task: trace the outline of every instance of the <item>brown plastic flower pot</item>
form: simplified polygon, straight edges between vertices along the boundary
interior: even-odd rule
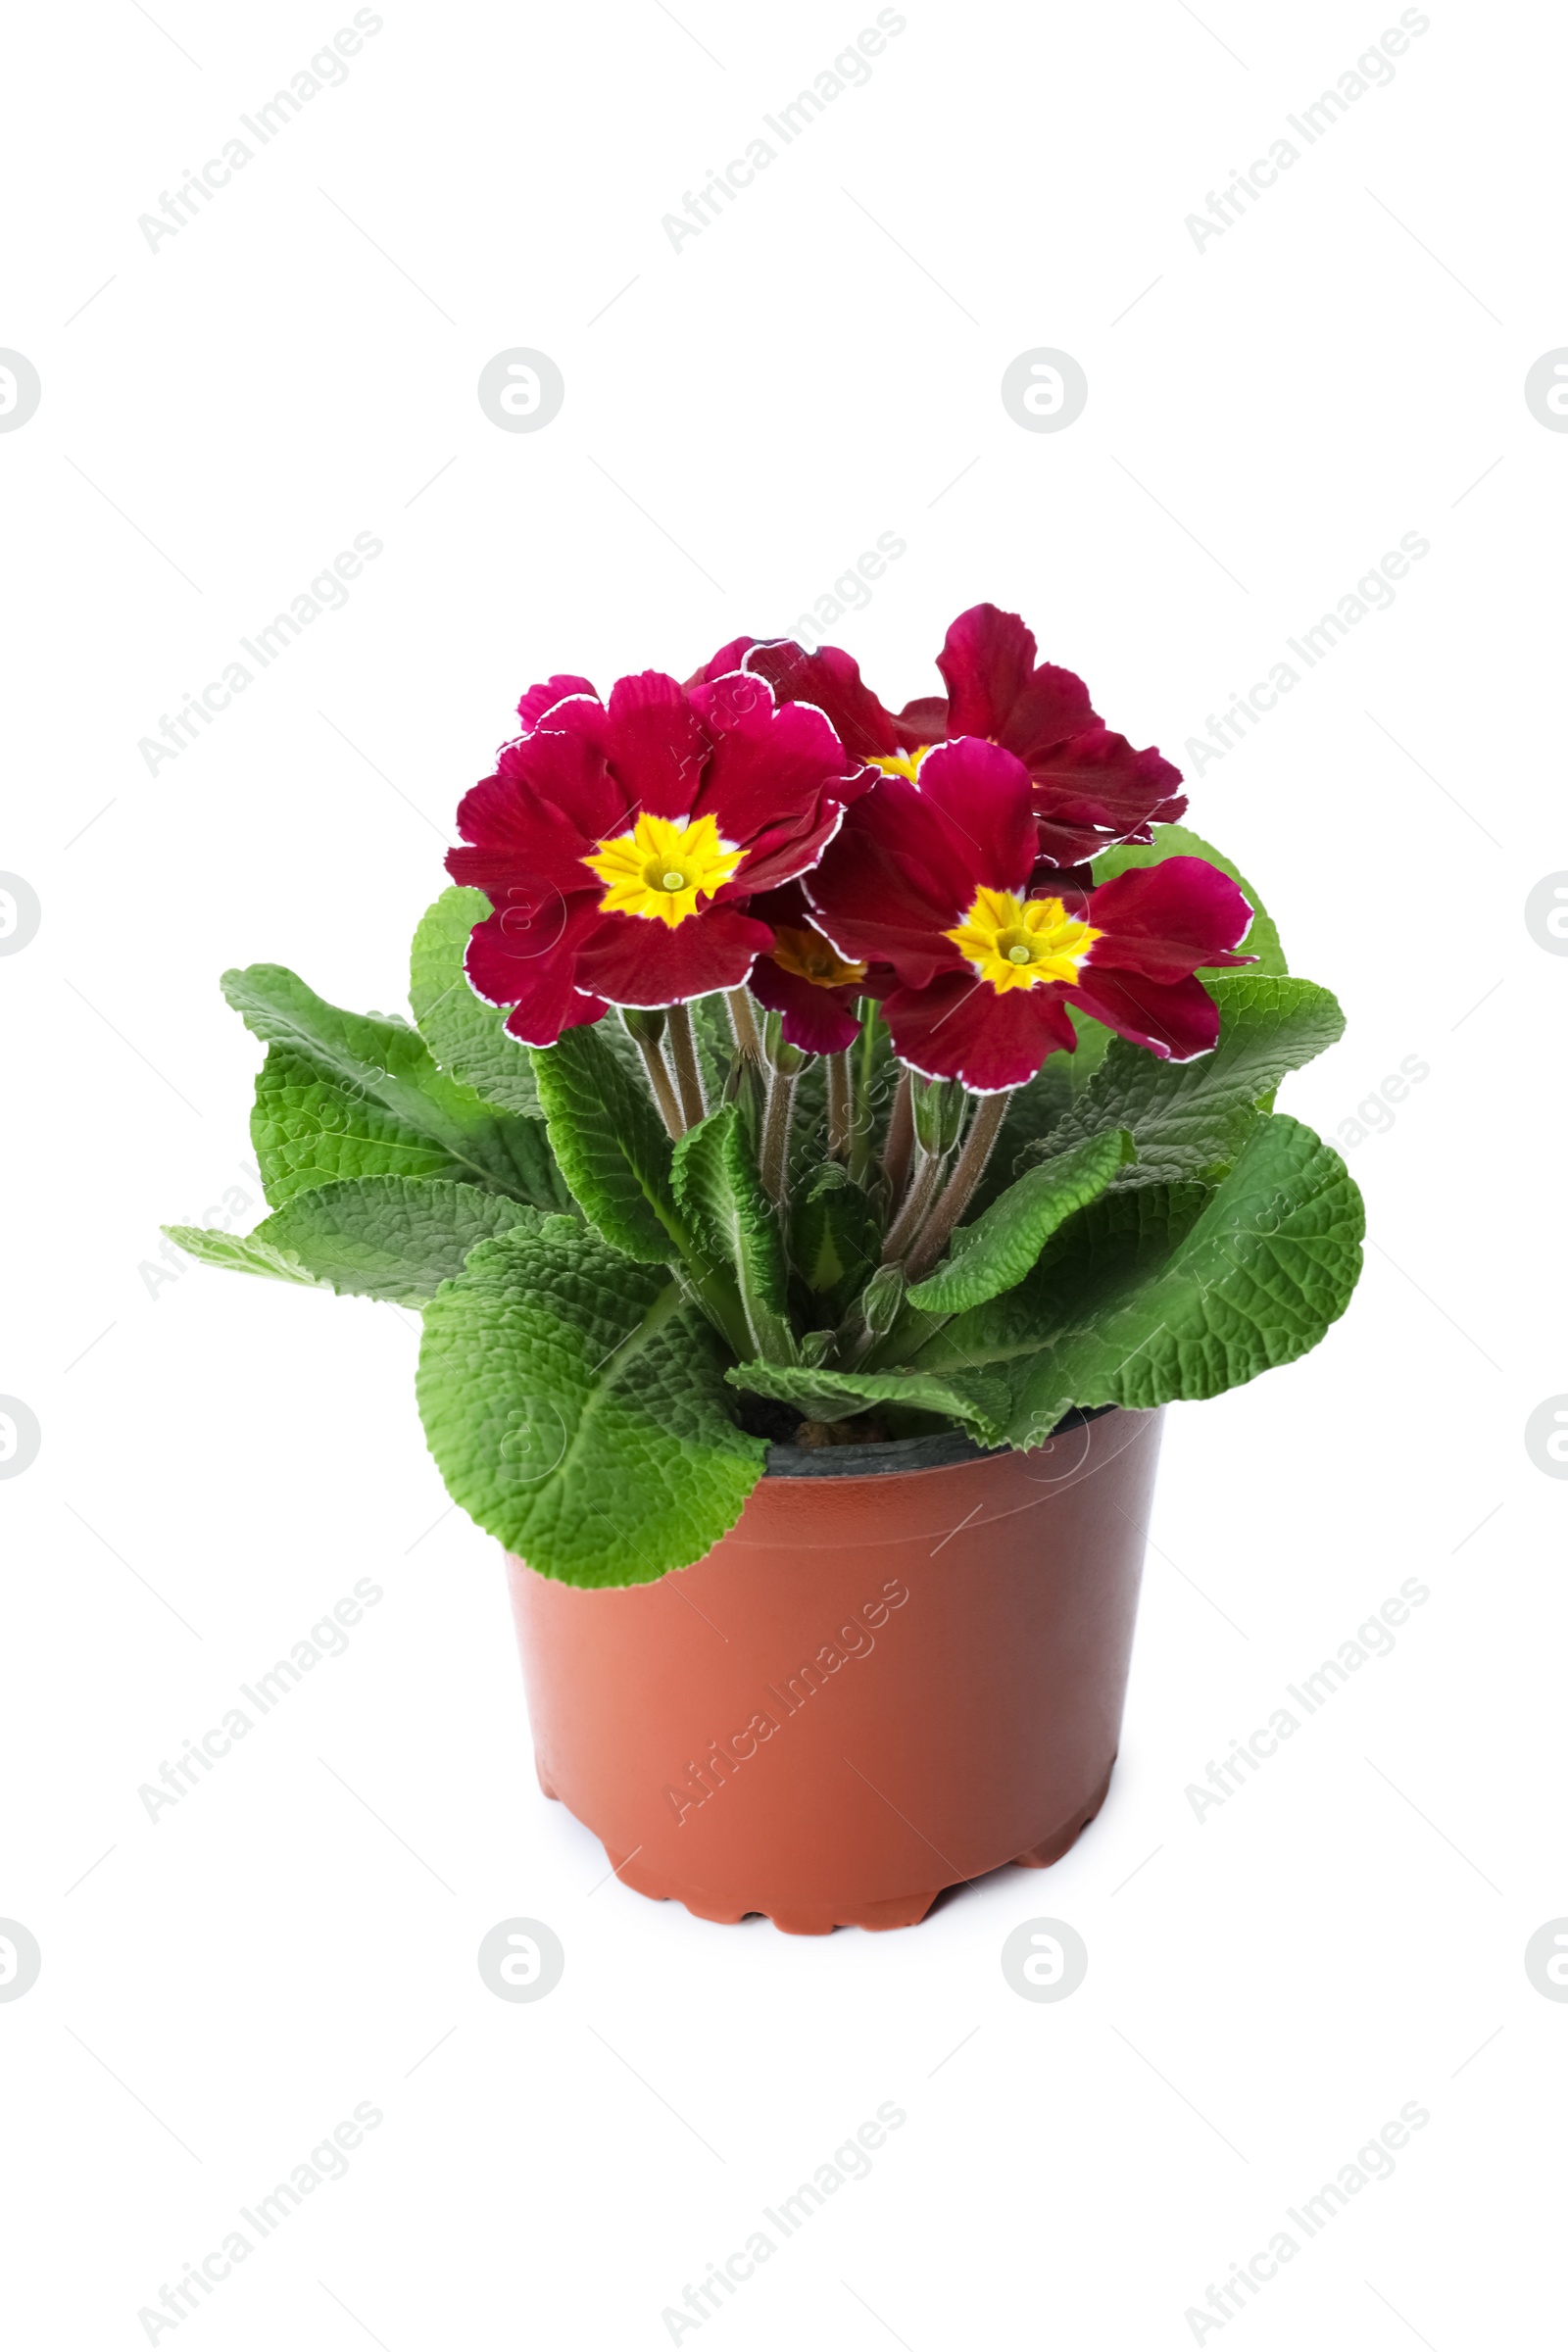
[[[735,1529],[696,1565],[646,1586],[589,1591],[547,1579],[508,1559],[541,1786],[595,1833],[624,1884],[719,1923],[761,1912],[789,1934],[825,1934],[838,1924],[882,1929],[917,1924],[942,1890],[1011,1861],[1044,1868],[1065,1854],[1104,1801],[1116,1754],[1162,1414],[1115,1409],[1069,1420],[1038,1450],[983,1454],[957,1436],[808,1452],[777,1446]]]

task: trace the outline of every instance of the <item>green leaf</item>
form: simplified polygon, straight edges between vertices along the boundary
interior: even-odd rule
[[[807,1288],[819,1298],[836,1321],[880,1262],[881,1227],[871,1200],[841,1165],[831,1162],[817,1168],[792,1198],[790,1211],[790,1247],[792,1258]]]
[[[1085,1051],[1081,1045],[1076,1056],[1054,1052],[1036,1075],[1009,1096],[1001,1132],[989,1163],[974,1194],[970,1213],[972,1218],[988,1207],[1030,1163],[1029,1147],[1045,1141],[1072,1100],[1084,1073],[1075,1068]]]
[[[753,1149],[739,1109],[733,1102],[712,1112],[679,1139],[672,1152],[673,1193],[700,1255],[714,1269],[734,1273],[752,1351],[773,1362],[792,1363],[796,1351],[789,1312],[789,1276],[777,1212],[761,1185]]]
[[[1155,826],[1153,843],[1121,845],[1101,855],[1093,863],[1093,882],[1097,886],[1128,870],[1155,864],[1170,857],[1187,856],[1200,858],[1228,876],[1239,888],[1254,910],[1251,925],[1240,951],[1260,958],[1250,969],[1265,976],[1283,976],[1289,971],[1277,930],[1254,887],[1223,854],[1195,832],[1177,823]]]
[[[408,1305],[423,1305],[444,1281],[460,1274],[468,1251],[479,1242],[517,1225],[538,1225],[538,1213],[503,1195],[446,1179],[416,1180],[388,1175],[319,1186],[299,1194],[245,1237],[176,1225],[164,1229],[179,1247],[204,1263]]]
[[[953,1312],[975,1307],[1019,1284],[1036,1263],[1047,1241],[1066,1219],[1103,1192],[1122,1163],[1134,1156],[1131,1139],[1120,1129],[1109,1129],[1046,1161],[1018,1179],[973,1225],[959,1229],[953,1237],[949,1257],[907,1294],[915,1309]]]
[[[481,1244],[426,1309],[416,1392],[429,1446],[451,1494],[481,1526],[539,1572],[583,1587],[645,1583],[702,1557],[734,1523],[762,1467],[766,1446],[737,1428],[713,1335],[668,1277],[617,1255],[573,1219],[552,1218]]]
[[[1209,1187],[1190,1184],[1106,1191],[1056,1230],[1022,1284],[954,1318],[921,1317],[911,1308],[877,1353],[889,1363],[949,1374],[1030,1356],[1066,1325],[1087,1330],[1131,1288],[1157,1273],[1213,1196]]]
[[[627,1073],[594,1027],[565,1030],[554,1047],[531,1050],[537,1085],[555,1158],[577,1202],[603,1237],[625,1255],[644,1262],[666,1262],[693,1252],[692,1236],[678,1209],[672,1186],[672,1144],[645,1089]]]
[[[488,1004],[471,990],[464,965],[471,930],[492,912],[488,897],[479,890],[454,886],[444,891],[426,911],[416,929],[411,951],[410,1001],[418,1029],[438,1065],[493,1105],[523,1117],[543,1118],[528,1048],[506,1033],[507,1008]]]
[[[1115,1179],[1120,1187],[1213,1176],[1234,1162],[1257,1112],[1289,1070],[1299,1067],[1340,1039],[1345,1016],[1331,993],[1303,980],[1237,970],[1206,983],[1220,1009],[1220,1037],[1214,1052],[1182,1063],[1164,1060],[1122,1039],[1113,1040],[1098,1072],[1041,1148],[1050,1155],[1069,1152],[1097,1134],[1123,1127],[1132,1134],[1137,1159]]]
[[[751,1362],[730,1370],[725,1376],[733,1386],[795,1406],[805,1419],[831,1422],[852,1418],[878,1402],[894,1403],[955,1418],[983,1445],[997,1445],[1011,1410],[1011,1392],[1006,1380],[979,1372],[956,1372],[946,1376],[923,1372],[841,1372]]]
[[[552,1209],[567,1203],[537,1123],[491,1108],[475,1093],[441,1071],[418,1034],[402,1021],[348,1012],[328,1004],[284,967],[255,965],[223,975],[224,994],[252,1031],[273,1048],[260,1079],[253,1131],[269,1200],[274,1205],[307,1186],[364,1174],[449,1175]]]
[[[1360,1196],[1338,1154],[1298,1122],[1276,1114],[1256,1120],[1230,1174],[1192,1214],[1194,1186],[1106,1195],[1082,1215],[1092,1246],[1072,1248],[1069,1227],[1055,1237],[1061,1251],[1020,1290],[948,1326],[920,1353],[915,1366],[944,1373],[997,1359],[1009,1342],[1007,1443],[1021,1446],[1038,1443],[1071,1406],[1115,1403],[1145,1409],[1179,1398],[1206,1398],[1306,1353],[1345,1309],[1358,1277],[1364,1218]],[[1035,1347],[1027,1347],[1026,1318],[1035,1321]]]
[[[468,1179],[469,1169],[449,1152],[365,1095],[353,1093],[321,1074],[319,1065],[304,1055],[273,1045],[258,1076],[250,1134],[268,1202],[274,1207],[313,1188],[351,1178],[386,1173],[416,1178]]]
[[[169,1225],[160,1229],[186,1253],[206,1265],[222,1270],[239,1271],[310,1287],[332,1288],[322,1278],[312,1272],[296,1254],[267,1234],[268,1219],[249,1235],[241,1236],[215,1229]]]

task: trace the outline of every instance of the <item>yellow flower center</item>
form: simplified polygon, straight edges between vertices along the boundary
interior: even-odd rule
[[[741,865],[745,853],[721,839],[714,818],[708,814],[687,825],[645,812],[639,813],[633,831],[606,843],[582,860],[608,886],[599,908],[662,921],[673,929],[697,910],[700,898],[710,899]]]
[[[1010,894],[981,887],[960,925],[945,933],[971,963],[977,974],[1000,993],[1049,982],[1074,983],[1084,955],[1102,933],[1068,913],[1060,899],[1022,900]]]
[[[891,775],[900,776],[911,782],[916,782],[919,768],[932,746],[922,746],[909,753],[871,757],[867,763]]]
[[[854,985],[865,979],[866,965],[860,962],[847,963],[841,960],[827,939],[819,932],[779,925],[776,929],[772,958],[782,969],[814,985],[827,988]]]

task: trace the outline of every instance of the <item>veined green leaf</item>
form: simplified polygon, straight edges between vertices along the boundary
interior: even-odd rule
[[[667,1262],[693,1254],[692,1234],[678,1207],[672,1186],[672,1145],[646,1091],[625,1070],[593,1026],[565,1030],[554,1047],[532,1050],[532,1059],[551,1145],[563,1175],[590,1222],[616,1250],[641,1262]]]
[[[270,1202],[274,1205],[307,1186],[362,1174],[450,1175],[553,1209],[568,1203],[537,1123],[496,1109],[438,1068],[422,1039],[404,1022],[331,1007],[283,966],[257,965],[223,975],[224,994],[252,1031],[272,1048],[260,1080],[253,1133]]]
[[[877,1402],[895,1403],[956,1418],[981,1444],[999,1445],[1003,1427],[1013,1407],[1007,1380],[980,1371],[957,1371],[946,1375],[924,1372],[839,1372],[755,1362],[731,1369],[725,1376],[733,1386],[796,1406],[805,1419],[830,1422],[853,1418]]]
[[[829,1161],[816,1169],[790,1198],[790,1246],[792,1258],[807,1288],[818,1297],[835,1319],[844,1311],[880,1261],[881,1230],[872,1202],[839,1163]]]
[[[481,890],[453,886],[442,893],[426,911],[416,931],[411,952],[410,1000],[417,1027],[438,1065],[494,1106],[533,1119],[543,1118],[528,1048],[506,1033],[507,1008],[490,1005],[477,997],[466,978],[465,959],[472,928],[491,913],[490,902]]]
[[[673,1148],[671,1176],[674,1195],[697,1250],[716,1270],[728,1270],[735,1278],[753,1350],[771,1362],[791,1363],[797,1355],[789,1312],[789,1276],[777,1212],[760,1182],[753,1150],[739,1108],[732,1102],[713,1111],[680,1138]]]
[[[426,1309],[416,1392],[428,1443],[451,1495],[486,1530],[539,1572],[580,1586],[622,1586],[646,1582],[700,1558],[734,1523],[765,1460],[765,1446],[735,1425],[717,1342],[670,1277],[618,1255],[573,1219],[551,1218],[481,1244]]]
[[[1014,1446],[1037,1444],[1070,1406],[1115,1403],[1146,1409],[1171,1400],[1211,1396],[1306,1353],[1344,1310],[1358,1277],[1364,1218],[1360,1196],[1338,1154],[1293,1119],[1277,1114],[1256,1119],[1230,1173],[1213,1191],[1183,1185],[1105,1194],[1060,1233],[1026,1285],[943,1328],[911,1364],[948,1378],[983,1366],[1003,1371],[1012,1396],[1004,1437]]]
[[[1300,979],[1235,970],[1205,983],[1220,1008],[1220,1036],[1214,1051],[1185,1062],[1166,1061],[1122,1039],[1112,1040],[1099,1070],[1042,1146],[1046,1166],[1099,1133],[1122,1127],[1132,1134],[1136,1157],[1114,1180],[1122,1187],[1217,1175],[1235,1160],[1258,1111],[1288,1071],[1301,1066],[1338,1040],[1344,1029],[1344,1014],[1330,992]]]
[[[1019,1284],[1035,1264],[1047,1241],[1066,1219],[1103,1192],[1122,1163],[1135,1155],[1126,1132],[1113,1127],[1038,1165],[1016,1180],[974,1223],[954,1233],[949,1257],[907,1294],[911,1306],[924,1311],[954,1312],[977,1306]]]
[[[1035,1354],[1045,1341],[1066,1326],[1089,1328],[1132,1288],[1156,1274],[1212,1197],[1208,1187],[1192,1184],[1105,1191],[1054,1232],[1021,1284],[957,1316],[939,1321],[910,1309],[876,1353],[883,1363],[949,1374],[976,1369]]]
[[[172,1241],[203,1263],[408,1305],[423,1305],[444,1281],[461,1273],[467,1251],[479,1242],[520,1224],[538,1225],[540,1213],[501,1194],[444,1179],[418,1180],[383,1175],[315,1187],[294,1197],[247,1236],[177,1226],[164,1228]]]
[[[1084,1049],[1076,1056],[1054,1052],[1034,1078],[1010,1094],[1001,1132],[991,1158],[972,1199],[970,1214],[978,1217],[1030,1163],[1029,1147],[1044,1143],[1082,1085],[1081,1074],[1074,1071]]]
[[[269,1203],[275,1207],[312,1188],[372,1174],[398,1174],[413,1178],[471,1179],[470,1167],[439,1144],[363,1093],[353,1093],[322,1073],[318,1064],[303,1054],[273,1045],[257,1078],[250,1133]]]

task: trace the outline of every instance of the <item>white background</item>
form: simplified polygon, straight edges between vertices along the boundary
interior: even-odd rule
[[[873,20],[848,0],[513,9],[393,1],[351,68],[156,252],[136,224],[350,18],[319,0],[254,9],[108,0],[14,21],[1,166],[12,237],[0,337],[40,370],[39,412],[1,442],[10,703],[0,860],[40,895],[38,937],[0,965],[8,1142],[0,1386],[38,1415],[39,1457],[1,1490],[6,1818],[0,1909],[39,1938],[42,1976],[0,2015],[0,2190],[16,2245],[7,2338],[106,2352],[361,2100],[385,2116],[352,2160],[161,2344],[659,2346],[662,2312],[885,2100],[907,2125],[689,2344],[1182,2346],[1193,2307],[1410,2100],[1431,2123],[1211,2343],[1460,2347],[1538,2341],[1556,2321],[1567,2013],[1526,1981],[1525,1940],[1567,1907],[1561,1780],[1562,1488],[1525,1454],[1526,1416],[1568,1384],[1561,1345],[1562,961],[1526,932],[1526,893],[1568,861],[1559,733],[1565,438],[1526,410],[1526,368],[1568,338],[1559,207],[1564,22],[1542,8],[1433,5],[1429,31],[1241,220],[1199,250],[1183,222],[1398,19],[1370,0],[1028,9],[915,1],[873,70],[678,254],[660,221]],[[159,1223],[206,1218],[242,1175],[255,1049],[218,995],[223,966],[275,958],[352,1006],[402,1007],[408,934],[440,884],[452,813],[538,675],[693,667],[731,633],[784,628],[884,531],[908,542],[865,609],[835,628],[890,703],[926,691],[947,620],[980,598],[1020,611],[1110,721],[1188,770],[1195,823],[1261,883],[1296,969],[1338,990],[1348,1034],[1285,1099],[1331,1138],[1406,1055],[1431,1065],[1386,1128],[1348,1151],[1373,1236],[1351,1311],[1308,1361],[1170,1419],[1121,1762],[1102,1818],[1049,1876],[1004,1869],[906,1933],[809,1939],[703,1924],[609,1882],[597,1841],[537,1792],[497,1548],[446,1502],[414,1411],[415,1317],[187,1268],[159,1282]],[[332,1659],[156,1825],[136,1789],[364,1576],[385,1595]],[[1409,1577],[1430,1599],[1245,1789],[1199,1821],[1184,1791]],[[384,543],[351,594],[155,775],[137,745],[362,531]],[[1198,776],[1182,747],[1408,531],[1431,552],[1246,741]],[[482,1933],[518,1912],[555,1927],[567,1969],[548,2000],[503,2005],[475,1972]],[[1059,2006],[1020,2001],[998,1968],[1007,1931],[1049,1913],[1085,1936],[1088,1981]],[[1021,431],[998,396],[1006,363],[1043,344],[1081,361],[1090,404],[1064,433]],[[498,431],[474,396],[482,365],[516,344],[558,361],[566,405],[541,433]]]

